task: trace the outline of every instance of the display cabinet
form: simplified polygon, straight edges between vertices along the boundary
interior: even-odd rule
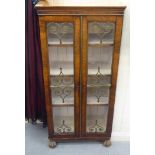
[[[48,124],[49,146],[54,147],[56,146],[56,142],[72,140],[97,140],[103,142],[104,146],[109,146],[111,144],[110,139],[112,130],[112,126],[117,78],[122,28],[124,11],[125,7],[61,7],[51,6],[49,2],[40,1],[35,7],[38,15],[39,23],[42,58],[43,65],[44,87],[46,106]]]

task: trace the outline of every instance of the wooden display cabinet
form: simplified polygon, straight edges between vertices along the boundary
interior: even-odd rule
[[[49,2],[40,1],[35,7],[39,20],[40,36],[42,56],[43,67],[44,85],[48,125],[49,145],[51,147],[55,147],[57,142],[61,141],[76,140],[97,140],[103,142],[104,146],[109,146],[111,144],[110,139],[112,130],[113,114],[114,110],[115,96],[120,50],[123,16],[125,7],[61,7],[51,6]]]

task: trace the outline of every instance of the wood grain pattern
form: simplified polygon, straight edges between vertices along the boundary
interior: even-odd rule
[[[82,71],[81,69],[82,75],[81,73],[82,77],[81,79],[82,86],[81,91],[82,91],[81,95],[82,99],[82,107],[81,111],[82,115],[81,120],[82,128],[81,132],[82,130],[82,136],[85,136],[86,134],[86,111],[87,95],[87,71],[88,73],[87,66],[87,56],[88,44],[87,46],[88,42],[88,28],[87,17],[85,16],[83,16],[82,21],[82,35],[83,33],[82,42],[82,55],[81,59],[82,63],[81,61]]]
[[[86,7],[82,6],[84,7],[72,6],[51,6],[47,4],[45,5],[40,5],[39,3],[35,6],[35,10],[36,9],[38,14],[41,15],[48,15],[46,14],[51,15],[123,15],[124,13],[124,9],[127,7],[123,6],[108,6],[110,7],[106,6],[104,7],[102,6],[103,7],[98,6],[92,7]]]
[[[97,135],[106,136],[106,134],[110,132],[108,124],[107,125],[106,129],[107,129],[105,133],[93,133],[95,134],[86,133],[86,125],[87,107],[87,86],[88,68],[88,23],[91,22],[116,22],[116,16],[104,16],[100,18],[97,16],[84,16],[82,22],[83,23],[82,27],[83,31],[82,50],[82,112],[81,110],[82,116],[82,135],[90,137],[99,136]],[[113,111],[111,111],[111,107],[113,106],[112,102],[109,102],[109,117],[113,117],[112,116]],[[112,90],[114,91],[114,89],[112,86]],[[112,95],[110,92],[110,96]],[[112,64],[115,65],[117,64]],[[113,76],[112,78],[114,78]],[[117,70],[116,71],[117,73]]]
[[[57,141],[80,140],[98,140],[100,141],[109,140],[111,136],[112,128],[113,116],[115,99],[116,89],[117,76],[118,72],[119,56],[120,47],[121,43],[121,36],[123,20],[123,16],[125,7],[54,7],[47,4],[42,5],[38,3],[35,7],[37,11],[39,18],[40,36],[42,56],[43,66],[44,86],[45,92],[46,106],[48,125],[49,140],[50,139]],[[75,84],[74,91],[74,112],[75,130],[75,134],[67,135],[54,135],[53,118],[53,113],[51,97],[51,93],[49,79],[49,70],[48,49],[46,31],[46,22],[70,22],[74,23],[74,86]],[[108,115],[107,128],[105,133],[91,134],[86,133],[86,115],[87,93],[87,82],[88,66],[87,68],[88,60],[88,21],[109,22],[115,22],[116,24],[114,46],[113,58],[112,63],[112,76],[111,83],[112,83],[110,91]]]
[[[50,87],[49,78],[49,70],[48,55],[47,42],[46,31],[46,27],[45,22],[44,22],[39,18],[40,35],[41,47],[42,58],[43,66],[43,78],[44,82],[45,98],[46,110],[47,114],[48,130],[49,138],[51,134],[52,136],[54,132],[53,125],[53,118],[51,114],[53,113],[52,110],[50,96],[50,89],[49,85]]]
[[[89,136],[85,137],[85,136],[80,137],[76,137],[70,136],[64,137],[60,136],[62,137],[57,136],[52,138],[52,140],[56,141],[57,142],[68,141],[66,142],[71,141],[80,141],[78,140],[82,141],[80,140],[91,141],[98,141],[105,142],[103,141],[108,140],[111,138],[109,137],[104,136],[98,135],[100,136],[90,137],[91,136],[87,137]]]
[[[46,33],[46,23],[51,22],[70,22],[74,23],[74,66],[74,86],[75,84],[74,91],[74,111],[75,117],[74,115],[75,125],[75,135],[79,135],[80,125],[80,120],[79,122],[80,114],[80,18],[76,16],[77,17],[71,16],[58,16],[60,17],[54,16],[47,16],[43,17],[39,17],[40,27],[41,45],[42,57],[43,65],[44,85],[46,102],[46,106],[48,125],[49,137],[51,138],[54,134],[54,130],[53,119],[52,114],[53,114],[51,97],[52,91],[50,88],[49,77],[50,76],[49,69],[48,49]]]
[[[80,29],[80,18],[78,17],[74,17],[75,21],[74,19],[74,27],[75,25],[74,32],[74,52],[73,50],[74,54],[74,82],[75,80],[74,84],[75,84],[74,91],[75,95],[74,93],[75,103],[74,111],[75,115],[74,117],[75,127],[75,132],[77,136],[80,134],[80,36],[81,38]]]
[[[116,86],[118,70],[119,60],[120,51],[121,39],[122,30],[123,20],[123,16],[117,16],[116,25],[115,35],[114,48],[112,64],[112,72],[111,87],[110,91],[109,106],[108,114],[107,129],[107,133],[110,134],[111,134],[112,130],[113,117],[114,109],[115,98],[116,90]]]

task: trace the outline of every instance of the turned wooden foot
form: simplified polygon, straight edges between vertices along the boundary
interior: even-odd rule
[[[112,144],[110,140],[105,140],[103,144],[105,147],[108,147],[112,145]]]
[[[55,148],[56,146],[56,142],[52,140],[49,140],[49,147],[51,148]]]

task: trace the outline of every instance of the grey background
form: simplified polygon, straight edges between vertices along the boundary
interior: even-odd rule
[[[25,126],[25,155],[129,155],[130,153],[130,146],[129,142],[112,142],[112,146],[107,148],[103,146],[100,142],[74,142],[58,143],[56,147],[57,148],[52,149],[48,147],[48,135],[47,128],[42,128],[42,124],[33,125],[30,123],[26,123]]]

